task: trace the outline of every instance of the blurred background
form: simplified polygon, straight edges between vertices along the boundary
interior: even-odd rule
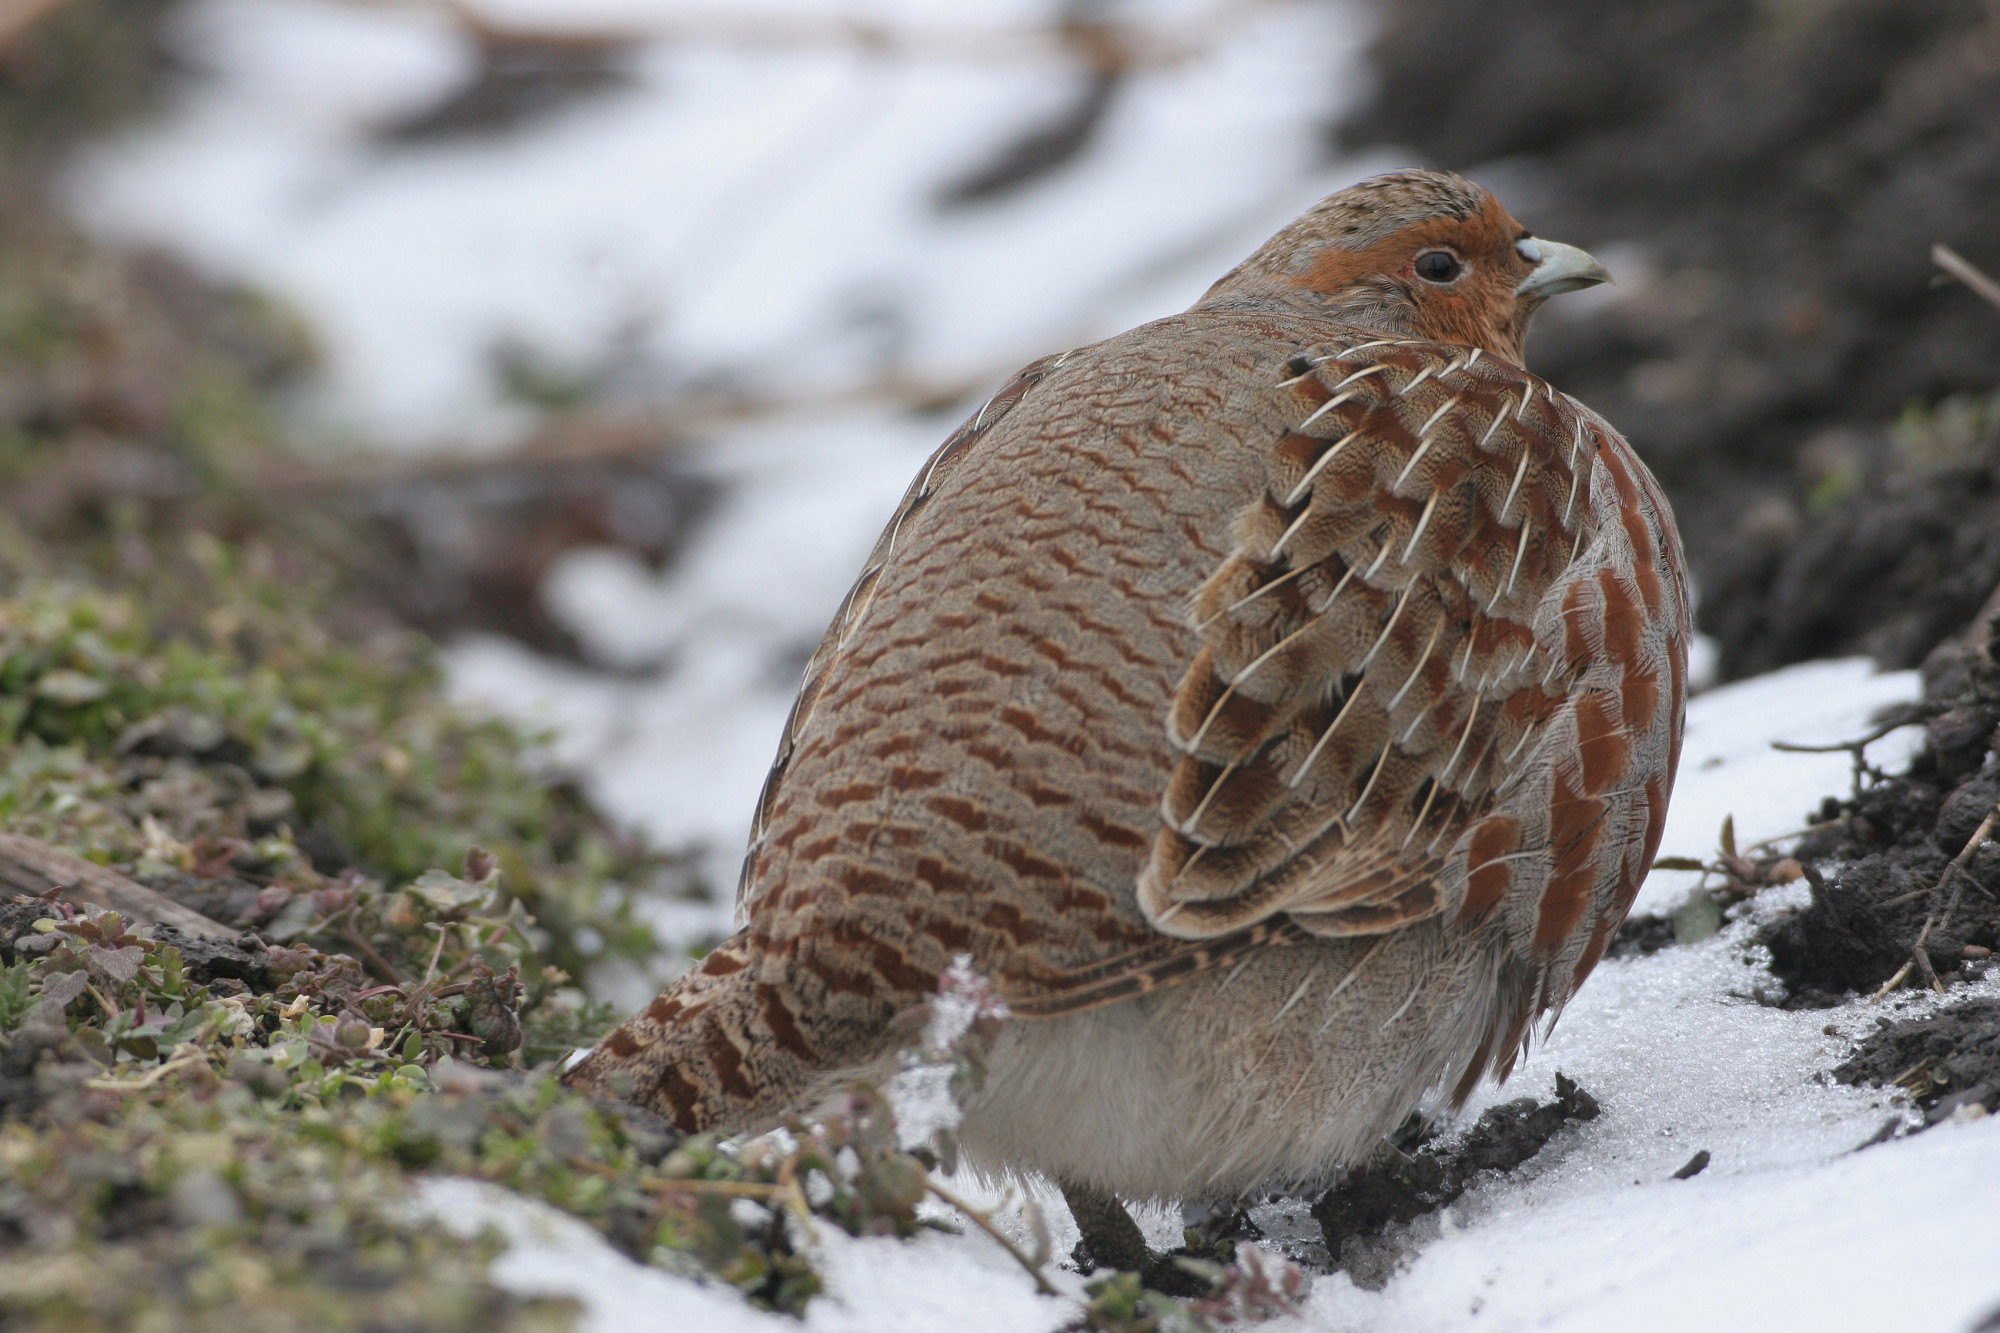
[[[0,25],[0,569],[137,578],[157,537],[196,532],[264,552],[275,574],[334,588],[323,619],[346,642],[416,630],[438,642],[450,691],[467,704],[549,729],[550,774],[573,773],[597,809],[669,853],[643,914],[675,941],[723,933],[750,808],[806,657],[911,473],[957,421],[1023,362],[1175,311],[1314,199],[1375,171],[1415,164],[1466,171],[1537,232],[1593,249],[1618,283],[1552,304],[1529,346],[1531,365],[1622,427],[1671,492],[1698,581],[1708,680],[1732,679],[1808,658],[1865,653],[1894,668],[1920,665],[2000,584],[2000,311],[1934,265],[1934,244],[2000,274],[2000,2],[1985,0],[983,0],[3,0]]]

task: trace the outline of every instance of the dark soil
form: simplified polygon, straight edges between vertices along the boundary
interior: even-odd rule
[[[1889,666],[1912,666],[1971,617],[2000,577],[2000,427],[1991,397],[2000,378],[2000,314],[1959,285],[1934,287],[1930,247],[1943,242],[1992,274],[2000,268],[2000,16],[1981,0],[1847,0],[1778,6],[1755,0],[1519,0],[1395,0],[1372,53],[1376,90],[1336,132],[1342,148],[1400,145],[1423,164],[1462,170],[1490,185],[1531,229],[1606,254],[1621,285],[1603,302],[1554,302],[1537,322],[1532,364],[1623,428],[1669,489],[1701,590],[1700,622],[1719,642],[1725,679],[1812,657],[1868,652]]]
[[[1760,938],[1772,954],[1771,970],[1790,988],[1790,1007],[1829,1007],[1880,987],[1910,962],[1906,985],[1928,984],[1911,952],[1927,921],[1933,922],[1922,959],[1943,984],[1988,967],[1991,952],[2000,948],[2000,843],[1987,839],[1948,880],[1945,872],[2000,801],[2000,755],[1993,749],[2000,722],[2000,667],[1993,659],[1990,627],[1976,643],[1952,642],[1939,649],[1925,665],[1925,697],[1916,714],[1927,717],[1924,748],[1905,773],[1877,778],[1851,801],[1827,801],[1824,824],[1804,838],[1791,854],[1805,865],[1813,893],[1809,906],[1768,926]]]
[[[1675,927],[1671,918],[1648,913],[1628,917],[1621,925],[1605,952],[1606,959],[1636,956],[1648,956],[1676,943]]]
[[[1556,1100],[1539,1104],[1532,1098],[1520,1098],[1489,1109],[1464,1133],[1431,1136],[1386,1162],[1355,1171],[1313,1205],[1311,1212],[1322,1228],[1328,1252],[1360,1282],[1369,1274],[1357,1270],[1349,1242],[1368,1242],[1392,1224],[1407,1223],[1445,1207],[1462,1195],[1482,1172],[1508,1172],[1536,1155],[1567,1122],[1595,1119],[1600,1110],[1595,1098],[1558,1072]]]
[[[171,925],[159,924],[150,928],[152,938],[172,945],[180,951],[186,973],[191,979],[221,993],[268,993],[275,987],[270,972],[270,959],[262,940],[254,935],[244,935],[235,940],[200,939],[186,936]]]
[[[1893,1023],[1885,1020],[1877,1032],[1863,1041],[1855,1054],[1832,1072],[1841,1083],[1901,1087],[1926,1114],[1926,1124],[1937,1124],[1963,1107],[1976,1104],[1990,1112],[2000,1109],[2000,1000],[1978,999],[1944,1009],[1927,1018]]]

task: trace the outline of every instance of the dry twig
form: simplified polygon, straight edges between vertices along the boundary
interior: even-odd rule
[[[963,1214],[981,1230],[1005,1249],[1034,1280],[1039,1294],[1051,1296],[1059,1295],[1056,1289],[1049,1283],[1038,1265],[992,1224],[990,1217],[932,1181],[927,1183],[928,1190],[941,1201]]]
[[[1946,245],[1933,244],[1931,255],[1934,263],[1948,274],[1965,285],[1989,303],[2000,309],[2000,284]]]
[[[617,27],[503,23],[462,0],[346,0],[365,7],[425,10],[441,14],[474,38],[594,43],[703,42],[766,50],[849,49],[869,55],[983,64],[1039,64],[1053,60],[1094,62],[1111,49],[1122,68],[1170,68],[1202,56],[1258,12],[1298,0],[1222,0],[1203,13],[1177,24],[1106,23],[1081,25],[1053,22],[1018,25],[892,22],[856,15],[800,13],[741,13],[723,9],[685,8]]]
[[[1996,805],[1986,816],[1957,855],[1947,866],[1930,892],[1935,900],[1911,948],[1911,958],[1868,1000],[1870,1005],[1878,1003],[1907,977],[1913,967],[1920,970],[1933,991],[1942,994],[1945,988],[1932,967],[1923,949],[1934,929],[1948,924],[1960,901],[1968,878],[1962,873],[1965,865],[2000,821],[2000,805]],[[1955,875],[1959,874],[1959,881],[1946,902],[1942,914],[1938,912],[1935,897]]]
[[[1920,723],[1923,719],[1919,710],[1899,710],[1897,715],[1880,723],[1863,736],[1845,741],[1822,744],[1805,744],[1782,741],[1770,741],[1771,748],[1780,752],[1810,754],[1843,752],[1849,754],[1852,764],[1852,795],[1858,797],[1866,779],[1879,780],[1887,775],[1867,762],[1866,747],[1902,728]]]
[[[125,920],[141,924],[163,923],[197,938],[234,939],[237,932],[132,879],[48,843],[22,835],[0,834],[0,889],[38,896],[57,889],[59,898],[75,903],[117,911]]]

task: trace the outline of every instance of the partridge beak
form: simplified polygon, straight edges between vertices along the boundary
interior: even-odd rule
[[[1517,243],[1517,251],[1536,266],[1517,286],[1516,294],[1523,297],[1544,298],[1612,281],[1608,272],[1593,256],[1579,248],[1538,238],[1529,238]]]

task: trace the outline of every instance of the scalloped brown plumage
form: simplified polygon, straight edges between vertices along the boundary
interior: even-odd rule
[[[1602,954],[1655,852],[1678,752],[1689,619],[1682,557],[1665,499],[1625,442],[1599,417],[1519,367],[1527,319],[1546,296],[1605,276],[1581,251],[1534,240],[1484,191],[1454,176],[1413,172],[1375,178],[1333,196],[1275,237],[1188,312],[1028,367],[941,448],[908,493],[811,663],[759,808],[741,891],[745,928],[602,1044],[569,1077],[653,1107],[685,1129],[753,1130],[809,1108],[855,1074],[892,1067],[892,1020],[927,999],[955,954],[997,981],[1015,1012],[960,1134],[975,1163],[1123,1196],[1220,1194],[1360,1160],[1432,1089],[1462,1097],[1489,1070],[1504,1075],[1535,1015],[1559,1009]]]

